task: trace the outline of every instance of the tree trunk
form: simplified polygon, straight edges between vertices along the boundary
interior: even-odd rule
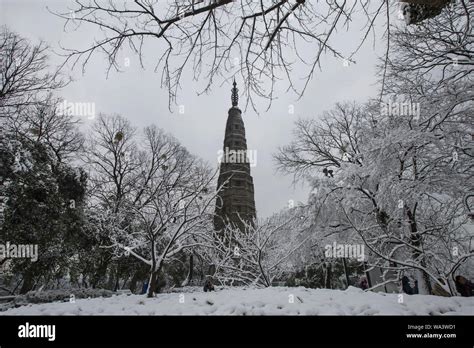
[[[34,285],[34,279],[32,274],[27,273],[24,278],[22,286],[20,290],[20,294],[25,294],[30,291],[31,291]]]
[[[332,269],[332,265],[331,263],[327,263],[326,268],[325,286],[325,288],[330,289],[331,289],[331,283]]]
[[[408,215],[410,226],[410,240],[413,246],[417,248],[422,248],[422,237],[419,233],[417,229],[417,225],[414,214],[406,206],[407,217]],[[419,270],[419,276],[417,277],[418,283],[419,293],[421,294],[428,295],[432,293],[431,281],[429,275],[425,271]],[[420,252],[415,250],[413,253],[413,259],[419,261],[420,265],[424,268],[426,268],[426,261],[424,255]]]
[[[371,287],[372,289],[372,283],[369,271],[368,272],[367,262],[364,261],[364,272],[366,276],[368,285],[369,290]]]
[[[119,289],[120,275],[120,267],[118,264],[117,267],[115,274],[115,280],[114,291],[117,291]]]
[[[193,262],[193,254],[191,254],[189,260],[189,268],[188,273],[185,280],[181,283],[181,286],[187,286],[190,282],[192,280],[193,274],[193,267],[194,269]]]
[[[135,272],[130,282],[129,287],[130,291],[133,293],[135,293],[138,280],[138,272],[139,271]]]
[[[94,289],[98,286],[100,281],[106,276],[108,265],[109,267],[109,262],[110,258],[105,259],[103,257],[100,261],[99,267],[95,271],[91,280],[91,285]]]
[[[150,298],[152,298],[153,297],[155,292],[156,292],[156,288],[159,272],[161,271],[163,264],[164,263],[160,262],[158,267],[152,267],[152,269],[156,269],[154,272],[153,270],[150,276],[150,281],[149,281],[147,297]]]
[[[189,261],[189,270],[188,277],[189,281],[191,281],[193,277],[194,265],[194,257],[191,253]]]
[[[148,298],[152,298],[154,295],[154,294],[156,287],[156,281],[158,277],[158,271],[153,271],[151,274],[148,286],[148,291],[147,296]]]
[[[342,258],[343,267],[346,280],[346,286],[347,284],[346,288],[348,288],[350,284],[349,279],[348,273],[347,270],[347,263],[345,258]]]

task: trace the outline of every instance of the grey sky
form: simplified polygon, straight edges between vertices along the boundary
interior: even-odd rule
[[[215,85],[210,94],[198,96],[196,90],[202,85],[184,76],[177,104],[184,105],[184,114],[168,111],[168,95],[166,90],[160,88],[161,72],[153,73],[153,64],[147,64],[145,71],[139,68],[137,56],[129,55],[130,65],[123,73],[112,72],[106,80],[106,63],[103,56],[96,56],[88,66],[84,76],[79,69],[69,73],[76,80],[61,92],[60,96],[69,101],[95,102],[96,111],[108,114],[118,113],[129,119],[133,125],[139,128],[153,123],[172,134],[193,153],[217,166],[217,151],[222,148],[227,112],[230,106],[231,85]],[[260,115],[256,115],[250,108],[243,112],[249,149],[257,150],[257,166],[251,169],[254,180],[257,213],[259,217],[265,217],[287,206],[289,200],[306,201],[309,189],[300,185],[293,188],[292,178],[276,173],[272,157],[278,147],[286,144],[291,140],[294,121],[299,117],[316,117],[333,106],[337,102],[348,100],[364,101],[375,94],[377,90],[375,72],[376,57],[384,50],[384,42],[378,41],[368,40],[355,58],[357,64],[344,67],[341,61],[328,55],[322,61],[322,71],[318,71],[308,87],[305,96],[298,101],[296,95],[281,93],[267,113],[262,103]],[[65,47],[83,47],[101,35],[94,27],[85,28],[79,33],[64,33],[62,20],[50,14],[46,8],[57,11],[65,11],[71,1],[51,0],[0,0],[0,24],[4,24],[21,35],[34,40],[43,39],[54,49],[59,51],[59,42]],[[341,31],[332,42],[348,54],[357,44],[361,34],[358,30],[362,25],[355,17],[351,32]],[[158,44],[147,40],[147,59],[157,59]],[[59,64],[62,58],[52,55],[52,64]],[[289,114],[289,105],[294,105],[294,114]],[[85,128],[89,121],[84,119]]]

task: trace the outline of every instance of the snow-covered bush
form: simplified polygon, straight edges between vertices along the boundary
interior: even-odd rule
[[[295,207],[261,221],[255,220],[251,222],[241,219],[244,229],[229,225],[222,231],[215,232],[213,236],[214,246],[208,251],[206,256],[210,264],[214,265],[214,272],[213,277],[215,281],[224,285],[253,285],[263,287],[270,287],[274,281],[283,280],[284,275],[294,270],[293,257],[303,246],[309,242],[311,235],[309,231],[308,217],[304,212],[304,207]]]
[[[74,289],[60,289],[40,291],[31,291],[23,295],[18,296],[12,301],[0,303],[0,312],[13,308],[30,304],[48,303],[57,302],[70,302],[79,299],[97,298],[101,297],[106,298],[111,297],[118,294],[117,293],[109,290],[103,289],[81,288]]]
[[[40,291],[31,291],[23,295],[16,298],[14,302],[17,304],[36,303],[46,303],[59,301],[64,302],[70,301],[71,298],[76,299],[88,298],[105,297],[110,297],[115,294],[112,290],[101,289],[81,288],[79,289],[63,289]]]

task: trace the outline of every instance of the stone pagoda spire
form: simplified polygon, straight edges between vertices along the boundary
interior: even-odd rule
[[[241,111],[238,107],[238,89],[234,78],[231,98],[232,106],[229,110],[226,125],[223,150],[220,154],[220,171],[218,179],[218,187],[224,185],[217,199],[214,221],[215,230],[222,230],[226,224],[231,224],[243,230],[243,223],[240,221],[239,216],[245,221],[252,221],[256,216],[253,179],[250,173],[250,161],[256,161],[256,156],[249,156],[246,139],[244,122],[243,121]]]
[[[238,108],[238,88],[236,86],[236,82],[234,78],[233,84],[231,100],[232,102],[232,107]]]

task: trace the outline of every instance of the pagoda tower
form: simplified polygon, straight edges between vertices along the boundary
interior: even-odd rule
[[[218,188],[222,187],[216,202],[216,207],[214,221],[214,226],[217,231],[222,230],[226,224],[230,224],[244,231],[244,225],[240,219],[251,223],[256,216],[253,179],[250,173],[250,162],[248,154],[244,123],[242,117],[241,111],[238,107],[238,90],[234,79],[231,98],[232,106],[228,112],[228,116],[226,124],[223,151],[220,161],[220,171],[218,179]]]

